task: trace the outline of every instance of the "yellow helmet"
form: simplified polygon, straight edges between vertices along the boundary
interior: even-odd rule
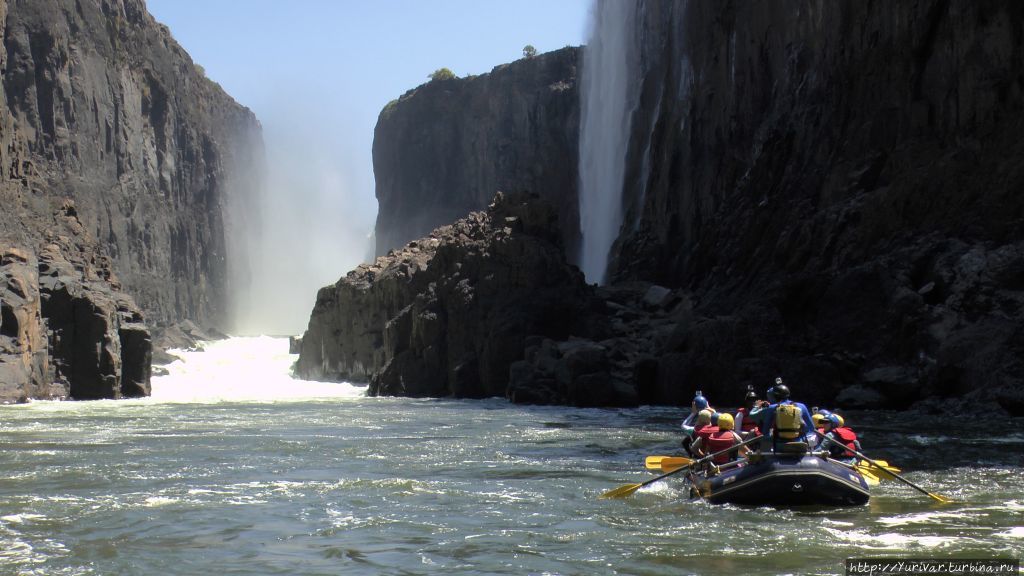
[[[846,424],[842,416],[834,413],[833,415],[835,416],[838,421],[838,427],[842,427]]]
[[[733,430],[735,425],[733,415],[726,413],[721,413],[718,418],[718,426],[719,430]]]
[[[823,421],[827,419],[827,417],[820,413],[816,413],[812,415],[812,420],[815,427],[822,427]]]

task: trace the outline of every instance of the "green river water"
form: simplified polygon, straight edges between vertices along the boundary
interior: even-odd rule
[[[171,376],[154,379],[153,399],[73,403],[41,402],[0,409],[0,574],[787,574],[841,574],[846,557],[1020,558],[1024,545],[1024,420],[1001,421],[997,434],[978,427],[892,413],[850,415],[867,453],[901,466],[910,480],[958,501],[944,506],[899,483],[887,482],[874,489],[870,504],[856,508],[784,510],[689,503],[685,482],[675,476],[621,500],[600,500],[596,496],[619,485],[653,478],[643,467],[644,455],[674,453],[682,411],[664,407],[612,410],[517,406],[498,399],[479,401],[367,398],[357,386],[288,380],[287,341],[263,338],[226,340],[174,367]]]

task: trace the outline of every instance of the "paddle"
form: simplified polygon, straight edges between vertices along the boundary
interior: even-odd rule
[[[923,493],[935,500],[942,503],[950,503],[955,502],[951,499],[941,495],[929,492],[896,473],[889,470],[863,454],[837,442],[815,430],[815,433],[826,441],[834,443],[842,447],[848,452],[853,454],[865,461],[871,464],[878,469],[910,486]]]
[[[660,456],[648,456],[645,460],[645,466],[647,469],[667,471],[673,470],[682,466],[689,465],[693,460],[686,457]]]
[[[901,469],[890,465],[885,460],[876,460],[877,465],[886,473],[896,473],[901,472]],[[859,473],[872,473],[872,470],[878,471],[878,468],[864,461],[858,461],[856,468]],[[886,474],[885,478],[890,478]]]
[[[827,458],[828,461],[846,468],[854,472],[863,477],[869,486],[876,486],[880,484],[880,480],[879,477],[869,471],[871,466],[866,466],[862,467],[858,465],[854,465],[830,458]]]
[[[684,470],[692,469],[697,466],[711,460],[715,457],[729,452],[752,442],[761,440],[761,437],[755,437],[726,449],[706,456],[697,460],[686,466],[681,467],[644,482],[635,484],[627,484],[601,494],[600,498],[618,498],[628,496],[632,494],[641,488]]]

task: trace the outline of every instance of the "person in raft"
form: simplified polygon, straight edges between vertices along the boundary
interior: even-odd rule
[[[750,414],[754,409],[758,399],[752,385],[750,385],[745,396],[744,407],[739,408],[734,418],[735,422],[735,428],[739,430],[740,436],[745,440],[760,435],[760,430],[758,426],[758,420]]]
[[[689,435],[683,440],[682,445],[690,456],[694,456],[692,445],[701,438],[705,438],[710,435],[718,431],[718,429],[712,422],[713,418],[718,415],[706,407],[698,413],[696,421]]]
[[[855,465],[857,459],[856,455],[849,450],[861,451],[861,446],[855,432],[845,425],[845,421],[841,415],[832,413],[825,420],[825,435],[822,440],[821,447],[828,450],[831,458]]]
[[[777,446],[781,443],[798,442],[806,442],[809,436],[814,436],[815,427],[809,409],[802,403],[790,400],[790,390],[783,382],[781,378],[776,378],[775,384],[767,393],[768,400],[771,404],[761,401],[757,415],[760,421],[760,428],[764,431],[771,431],[770,438],[772,451],[776,451]]]
[[[698,425],[699,414],[703,410],[715,411],[710,406],[708,401],[698,389],[691,403],[691,411],[683,421],[681,426],[684,432],[684,438],[682,441],[682,447],[690,454],[690,447],[695,438],[695,429]],[[710,424],[710,419],[709,421],[704,424]]]
[[[825,409],[820,409],[816,407],[812,409],[812,421],[816,431],[823,434],[826,432],[825,427],[825,421],[831,414],[831,412]]]
[[[734,431],[734,420],[732,415],[727,413],[721,413],[718,418],[717,431],[705,436],[699,437],[691,447],[696,456],[701,457],[723,451],[743,442],[742,437]],[[747,455],[751,451],[745,446],[741,446],[736,450],[727,452],[719,455],[712,459],[712,463],[717,466],[725,464]]]

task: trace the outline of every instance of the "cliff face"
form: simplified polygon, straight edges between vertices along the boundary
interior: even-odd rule
[[[507,394],[510,364],[521,359],[527,338],[562,338],[594,332],[588,312],[597,302],[592,289],[586,286],[579,271],[566,263],[559,241],[559,230],[554,208],[535,198],[529,202],[521,195],[497,195],[487,212],[475,212],[368,265],[362,265],[335,284],[321,289],[302,343],[296,372],[304,378],[370,381],[370,393],[387,395],[481,397]]]
[[[233,196],[241,196],[255,183],[252,169],[260,158],[259,126],[251,112],[240,106],[203,75],[166,29],[149,15],[142,0],[37,0],[10,3],[4,27],[5,66],[2,83],[15,134],[5,133],[5,139],[17,141],[22,148],[6,159],[8,194],[17,195],[8,206],[18,206],[23,212],[2,215],[4,229],[16,235],[38,237],[36,215],[48,217],[64,198],[73,199],[81,221],[109,255],[127,291],[139,301],[151,323],[164,324],[185,318],[225,327],[228,278],[227,243],[223,210]]]
[[[1024,410],[1022,303],[1024,299],[1024,182],[1024,76],[1024,8],[1014,3],[960,0],[912,2],[819,2],[757,3],[650,0],[641,4],[641,100],[633,119],[624,201],[628,212],[615,251],[614,278],[651,280],[692,290],[698,321],[683,328],[660,358],[658,377],[663,401],[680,402],[696,388],[737,400],[747,382],[763,387],[777,373],[789,378],[799,396],[829,402],[837,396],[848,404],[906,406],[923,396],[972,395],[977,401],[994,400],[1013,412]]]
[[[563,228],[563,240],[570,254],[574,254],[579,241],[577,187],[579,111],[576,79],[581,50],[567,48],[496,67],[491,73],[460,79],[431,81],[403,95],[382,110],[374,133],[373,160],[379,209],[375,235],[378,256],[470,213],[485,208],[497,190],[535,193],[555,205]]]
[[[261,154],[258,125],[252,114],[204,77],[166,29],[151,18],[141,0],[0,0],[2,91],[0,95],[0,301],[0,402],[42,397],[111,398],[148,394],[151,352],[149,327],[189,318],[208,325],[225,325],[229,285],[228,234],[225,212],[245,218],[245,190],[253,184]]]

